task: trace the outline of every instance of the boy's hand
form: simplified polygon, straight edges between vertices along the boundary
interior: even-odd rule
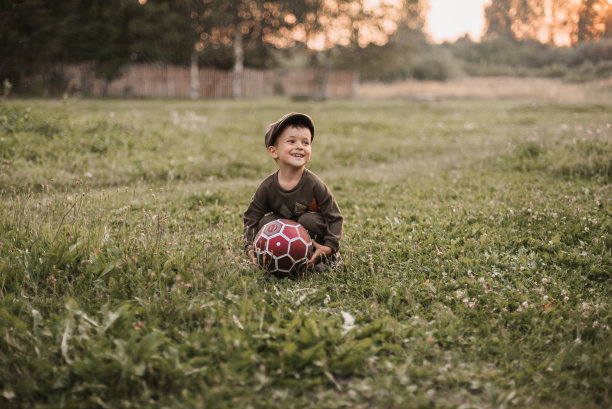
[[[313,255],[308,262],[309,267],[316,263],[318,259],[324,255],[330,255],[332,252],[332,248],[317,243],[313,240],[312,242],[315,248],[315,251]]]

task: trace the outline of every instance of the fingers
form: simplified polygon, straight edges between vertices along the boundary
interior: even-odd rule
[[[314,253],[313,254],[310,259],[309,258],[308,265],[309,267],[313,265],[321,255],[322,251],[321,250],[321,245],[316,242],[317,241],[312,240],[312,243],[315,249]]]
[[[316,263],[316,261],[320,258],[323,253],[321,249],[319,248],[317,248],[313,255],[309,260],[308,262],[308,266],[311,266]]]
[[[315,251],[313,255],[310,259],[308,263],[308,266],[315,264],[318,259],[324,255],[328,255],[332,253],[333,250],[329,247],[318,243],[313,240],[312,242],[314,247],[315,247]]]

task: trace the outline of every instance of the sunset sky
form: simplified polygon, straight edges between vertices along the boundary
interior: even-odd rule
[[[483,33],[484,25],[484,7],[488,0],[430,0],[430,10],[428,16],[426,30],[434,42],[441,42],[447,40],[451,41],[468,33],[473,40],[478,40]]]

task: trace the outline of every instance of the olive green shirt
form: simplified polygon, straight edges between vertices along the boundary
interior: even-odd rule
[[[309,211],[320,212],[327,224],[327,231],[323,238],[322,244],[331,248],[335,251],[339,249],[339,244],[342,234],[343,219],[337,203],[330,191],[321,179],[309,170],[305,169],[303,176],[296,186],[290,190],[283,190],[278,181],[278,171],[267,177],[258,187],[244,215],[244,235],[248,244],[252,243],[258,231],[258,223],[266,214],[273,213],[287,219],[297,220],[300,216]]]

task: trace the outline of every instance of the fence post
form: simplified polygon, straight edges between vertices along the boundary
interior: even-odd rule
[[[242,78],[244,65],[243,36],[240,30],[240,26],[235,27],[234,50],[235,61],[234,65],[232,82],[233,94],[234,98],[242,98]]]
[[[200,87],[199,82],[198,53],[194,48],[191,55],[190,74],[190,99],[199,99],[199,91]]]

